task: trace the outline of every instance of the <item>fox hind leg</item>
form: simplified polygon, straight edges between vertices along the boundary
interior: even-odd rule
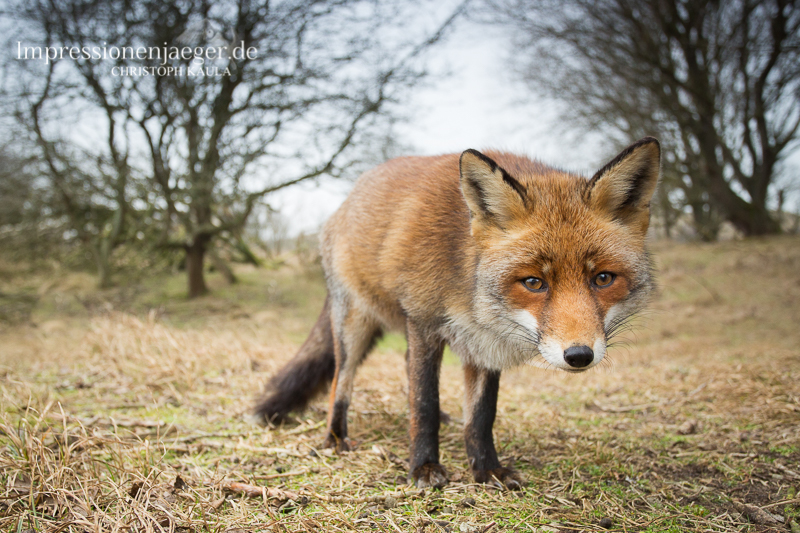
[[[334,305],[332,312],[332,323],[335,359],[335,371],[331,386],[326,439],[323,447],[334,448],[338,452],[350,450],[350,444],[347,438],[347,414],[350,404],[356,370],[381,334],[380,328],[370,316],[349,305]]]
[[[469,463],[475,482],[499,484],[514,490],[521,488],[523,481],[519,473],[511,468],[501,467],[493,441],[492,429],[495,418],[500,376],[500,372],[487,370],[465,363],[464,367],[466,395],[465,410],[465,440]]]

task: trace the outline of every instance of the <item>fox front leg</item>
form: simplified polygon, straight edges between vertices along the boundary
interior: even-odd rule
[[[439,445],[438,436],[440,421],[439,388],[439,373],[445,343],[439,339],[435,339],[428,335],[409,320],[407,326],[410,429],[410,462],[409,483],[413,483],[419,488],[444,486],[448,481],[444,467],[439,462]]]
[[[499,483],[512,490],[521,488],[523,481],[518,472],[510,468],[501,466],[494,444],[492,430],[495,418],[499,384],[500,372],[486,370],[464,363],[466,396],[465,417],[465,440],[469,463],[475,481],[481,483]]]

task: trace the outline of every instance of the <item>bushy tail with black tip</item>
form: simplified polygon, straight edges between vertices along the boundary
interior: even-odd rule
[[[268,383],[264,397],[255,408],[255,413],[261,421],[276,423],[285,420],[290,412],[301,410],[333,380],[335,369],[335,356],[330,314],[330,297],[327,297],[321,313],[309,336],[301,347],[299,351]]]

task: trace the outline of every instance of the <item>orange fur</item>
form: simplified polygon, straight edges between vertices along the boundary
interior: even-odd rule
[[[332,333],[326,346],[309,345],[289,366],[298,370],[308,368],[307,361],[327,361],[335,354],[327,444],[346,450],[346,417],[355,371],[378,335],[392,329],[405,332],[409,341],[408,362],[411,435],[411,476],[418,486],[438,486],[447,480],[438,460],[438,372],[443,346],[448,343],[464,362],[468,387],[465,436],[475,479],[482,481],[497,479],[510,488],[522,483],[514,471],[500,466],[491,436],[501,369],[538,360],[570,372],[588,369],[602,361],[609,338],[624,319],[643,306],[652,287],[650,263],[645,248],[650,201],[658,181],[660,150],[657,140],[646,138],[628,147],[591,179],[554,169],[522,156],[494,151],[393,159],[364,174],[322,232],[322,254],[330,298],[316,328],[329,323]],[[266,419],[274,415],[271,405],[290,406],[289,395],[301,392],[294,386],[275,391],[259,411]],[[302,380],[283,379],[282,383],[306,383]]]
[[[364,311],[375,317],[383,328],[403,331],[409,316],[424,322],[449,322],[462,318],[467,322],[484,311],[475,294],[480,282],[499,285],[493,296],[502,299],[510,312],[525,310],[564,347],[581,342],[593,347],[594,340],[603,336],[604,320],[610,308],[629,297],[632,288],[649,291],[649,267],[644,248],[649,202],[658,178],[658,143],[650,139],[606,167],[605,175],[589,180],[514,154],[490,151],[484,154],[498,165],[494,170],[482,163],[480,156],[465,152],[459,174],[459,155],[399,158],[386,163],[361,176],[350,196],[326,225],[323,235],[323,259],[330,280]],[[463,173],[485,180],[486,209],[503,211],[490,217],[481,211],[479,194],[464,185]],[[548,280],[551,290],[546,294],[532,294],[518,283],[528,275]],[[632,205],[624,205],[629,190],[625,183],[642,170],[642,195]],[[612,287],[598,291],[589,284],[591,277],[606,270],[618,276]],[[480,353],[460,355],[478,366],[498,369],[521,361],[513,356],[509,365],[496,360],[482,361]],[[525,189],[525,198],[502,180],[503,170]]]

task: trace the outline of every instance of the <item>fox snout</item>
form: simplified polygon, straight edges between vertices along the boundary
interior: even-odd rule
[[[605,338],[597,338],[591,347],[588,343],[578,341],[574,342],[563,343],[552,337],[548,338],[545,336],[539,344],[538,349],[542,357],[552,366],[568,372],[581,372],[589,369],[600,363],[605,356],[606,346]]]
[[[577,369],[582,369],[590,365],[594,358],[594,351],[589,347],[585,345],[580,345],[576,346],[571,346],[564,351],[564,361],[570,366]]]

